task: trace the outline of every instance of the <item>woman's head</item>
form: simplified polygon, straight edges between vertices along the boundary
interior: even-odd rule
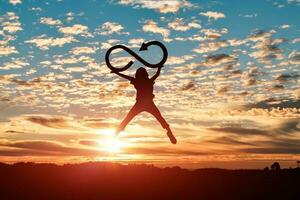
[[[137,69],[135,76],[135,78],[140,79],[148,79],[148,75],[149,77],[148,73],[145,68],[141,67]]]

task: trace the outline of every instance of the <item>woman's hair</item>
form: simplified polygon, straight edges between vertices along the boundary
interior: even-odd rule
[[[141,67],[137,69],[135,76],[135,78],[140,79],[146,79],[147,78],[148,80],[148,75],[149,77],[148,73],[145,68]]]

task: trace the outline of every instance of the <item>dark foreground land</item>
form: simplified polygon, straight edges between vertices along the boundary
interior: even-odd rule
[[[119,200],[150,199],[155,200],[174,199],[188,200],[193,199],[212,200],[216,199],[220,200],[247,199],[278,199],[287,200],[300,199],[300,169],[287,169],[275,171],[250,170],[201,169],[192,171],[179,168],[161,168],[145,165],[123,165],[108,163],[94,163],[72,164],[61,166],[50,164],[18,163],[13,165],[9,165],[0,163],[0,199],[5,200],[27,199],[30,200],[61,200],[75,200],[79,199],[86,200]]]

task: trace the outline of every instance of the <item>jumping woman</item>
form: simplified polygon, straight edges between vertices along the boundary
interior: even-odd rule
[[[123,131],[128,123],[138,114],[144,111],[151,113],[160,123],[163,128],[167,130],[167,134],[171,142],[176,145],[177,141],[172,132],[169,125],[163,117],[153,101],[154,97],[153,91],[153,87],[155,83],[156,78],[160,75],[160,73],[162,66],[160,66],[154,76],[150,78],[149,77],[148,73],[145,68],[141,67],[137,70],[134,77],[128,76],[121,73],[117,71],[112,71],[112,73],[115,73],[120,76],[130,81],[131,84],[133,84],[137,92],[136,98],[136,102],[119,126],[116,131],[116,135]]]

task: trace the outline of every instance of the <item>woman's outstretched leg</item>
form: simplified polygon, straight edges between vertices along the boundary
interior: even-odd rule
[[[177,141],[172,132],[169,125],[163,117],[158,109],[154,103],[150,105],[147,109],[147,111],[153,115],[160,123],[163,128],[167,130],[167,134],[170,140],[174,145],[175,143],[176,145]]]
[[[124,130],[127,125],[137,114],[141,112],[140,106],[137,104],[135,104],[130,110],[126,117],[125,117],[121,123],[118,127],[115,133],[117,135],[122,131]]]

